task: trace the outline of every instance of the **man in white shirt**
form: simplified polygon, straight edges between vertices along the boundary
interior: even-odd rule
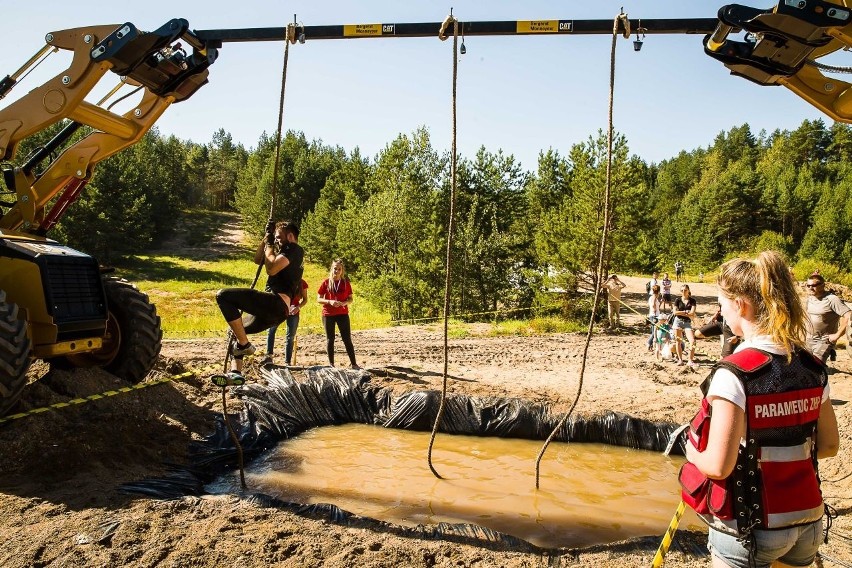
[[[658,272],[654,271],[650,280],[646,284],[646,290],[649,296],[652,295],[652,290],[654,285],[661,285],[658,276]]]

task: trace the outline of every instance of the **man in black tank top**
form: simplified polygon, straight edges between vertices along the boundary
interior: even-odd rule
[[[303,270],[304,251],[298,244],[299,227],[293,222],[283,221],[267,227],[267,234],[257,249],[254,260],[256,264],[263,265],[268,275],[267,291],[244,288],[228,288],[217,291],[216,299],[220,309],[236,340],[229,348],[234,359],[235,373],[232,384],[241,384],[245,381],[239,373],[242,367],[242,357],[255,353],[256,349],[249,341],[247,335],[265,330],[286,320],[291,300],[295,296],[301,281]]]

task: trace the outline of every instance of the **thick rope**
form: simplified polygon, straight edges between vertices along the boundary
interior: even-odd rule
[[[273,220],[279,174],[279,166],[280,152],[282,140],[285,96],[286,90],[286,83],[289,55],[289,45],[295,41],[296,23],[288,24],[285,41],[285,47],[281,83],[277,129],[276,149],[273,176],[273,184],[272,186],[269,219]]]
[[[288,24],[286,31],[284,58],[283,64],[277,130],[276,147],[269,215],[268,220],[273,221],[276,194],[278,183],[280,151],[282,138],[282,130],[287,72],[289,55],[289,44],[295,41],[295,31],[296,23]],[[242,488],[246,490],[243,462],[243,452],[239,440],[228,419],[226,409],[226,387],[222,387],[223,407],[223,417],[237,449],[238,455],[241,482]],[[229,329],[226,342],[226,352],[223,365],[223,373],[227,374],[229,372],[231,352],[231,345],[236,342],[233,331]],[[254,289],[259,279],[263,264],[259,264],[250,289]]]
[[[444,351],[442,392],[439,407],[432,430],[429,443],[427,459],[430,470],[438,479],[444,479],[436,470],[432,463],[432,450],[437,432],[445,407],[448,378],[448,324],[450,308],[450,294],[452,247],[454,228],[454,214],[457,177],[457,128],[457,84],[458,50],[458,21],[451,16],[453,25],[453,37],[452,92],[452,135],[451,158],[451,186],[447,242],[445,285],[443,309],[443,347]]]
[[[279,176],[279,168],[281,144],[282,144],[284,107],[286,88],[286,83],[289,55],[289,47],[290,43],[295,41],[296,24],[292,23],[287,26],[286,32],[284,56],[282,71],[282,75],[279,102],[279,110],[278,117],[275,155],[268,222],[273,221]],[[254,289],[259,278],[263,264],[258,266],[251,288]]]
[[[608,119],[607,163],[604,202],[604,212],[596,272],[597,281],[595,287],[595,294],[582,355],[582,361],[579,376],[579,383],[575,397],[568,411],[559,421],[544,443],[536,459],[535,484],[537,490],[540,486],[540,463],[547,448],[557,433],[563,426],[574,410],[582,392],[584,374],[590,342],[594,328],[596,309],[599,303],[603,276],[603,267],[610,221],[610,204],[613,133],[613,109],[616,43],[618,35],[619,23],[624,22],[625,29],[629,31],[629,21],[626,14],[622,12],[614,19],[611,49]]]
[[[222,387],[223,415],[224,421],[237,450],[238,456],[238,463],[240,476],[241,486],[243,490],[247,489],[247,485],[245,480],[243,451],[237,435],[227,414],[226,387]]]
[[[288,24],[286,31],[284,58],[282,72],[281,88],[280,93],[275,156],[269,215],[268,221],[272,221],[273,219],[278,182],[280,151],[282,140],[282,130],[284,111],[284,106],[289,55],[289,47],[290,43],[295,42],[295,37],[296,23]],[[235,339],[231,330],[228,331],[226,346],[226,354],[224,360],[224,373],[229,372],[230,350],[230,346]],[[259,279],[263,264],[259,264],[250,288],[254,289]]]

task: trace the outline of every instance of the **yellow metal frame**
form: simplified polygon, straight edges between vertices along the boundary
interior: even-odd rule
[[[54,123],[68,119],[93,128],[92,133],[65,149],[38,177],[16,168],[14,173],[17,197],[16,203],[0,220],[0,229],[36,229],[43,221],[47,204],[74,178],[85,180],[90,178],[96,164],[140,140],[175,100],[174,96],[159,96],[146,88],[139,104],[121,116],[84,100],[112,67],[109,62],[93,63],[90,53],[94,45],[114,31],[119,25],[109,25],[69,29],[48,34],[47,39],[48,48],[73,51],[73,60],[68,68],[8,107],[0,111],[0,158],[12,159],[20,141]],[[29,60],[34,61],[44,49]]]

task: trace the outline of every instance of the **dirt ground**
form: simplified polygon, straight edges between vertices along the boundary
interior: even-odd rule
[[[122,494],[120,484],[162,474],[168,462],[183,462],[189,442],[212,432],[214,417],[221,412],[221,392],[201,375],[0,424],[0,566],[314,566],[318,567],[451,566],[650,566],[656,544],[641,542],[616,543],[583,550],[532,551],[501,546],[409,538],[395,531],[355,526],[342,526],[263,506],[240,496],[202,496],[163,501]],[[698,385],[720,349],[716,340],[701,341],[698,372],[657,361],[645,350],[645,326],[638,315],[623,308],[624,329],[614,333],[595,332],[589,348],[577,413],[594,414],[609,409],[648,419],[683,423],[691,417],[699,398]],[[560,334],[525,337],[489,337],[489,325],[482,325],[474,336],[450,340],[449,391],[474,395],[516,397],[551,403],[556,411],[564,411],[577,394],[586,334]],[[371,371],[373,382],[402,392],[414,389],[441,389],[444,340],[439,326],[410,326],[353,333],[360,363]],[[850,435],[852,431],[852,361],[848,350],[841,350],[832,368],[832,397],[841,427],[841,455],[821,463],[825,500],[838,511],[829,543],[822,547],[824,566],[852,564]],[[117,388],[122,382],[100,371],[50,372],[44,364],[35,364],[23,398],[22,409],[36,408]],[[175,373],[221,364],[222,340],[165,341],[160,362],[148,381]],[[308,335],[299,338],[299,364],[324,363],[324,338]],[[645,299],[643,278],[626,278],[625,303],[640,311]],[[712,309],[715,293],[712,285],[693,283],[701,317]],[[709,562],[673,549],[666,558],[667,566],[708,566]],[[257,368],[249,365],[249,374],[258,380]],[[239,400],[231,397],[228,408],[239,407]]]

